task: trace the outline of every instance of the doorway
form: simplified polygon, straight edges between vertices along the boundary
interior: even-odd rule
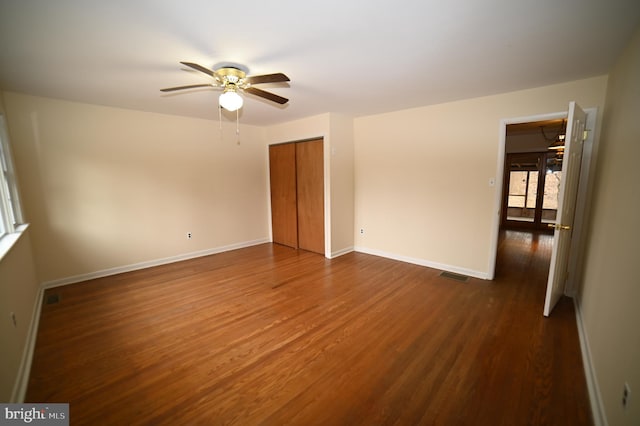
[[[575,216],[570,246],[574,248],[569,251],[568,268],[569,272],[564,291],[565,295],[574,296],[581,278],[581,270],[580,266],[583,261],[580,248],[583,237],[585,219],[587,218],[589,213],[588,194],[591,183],[590,174],[593,166],[597,161],[596,120],[598,113],[597,108],[586,108],[586,120],[585,135],[581,165],[579,169],[579,179],[580,183],[575,204]],[[505,176],[507,162],[506,157],[511,152],[507,152],[507,127],[511,125],[536,128],[540,132],[540,122],[567,120],[568,111],[560,112],[500,120],[500,127],[497,172],[496,176],[501,177]],[[499,186],[495,200],[495,212],[492,240],[492,254],[489,260],[489,279],[495,278],[499,238],[500,232],[504,229],[503,222],[504,215],[503,208],[503,203],[505,187],[505,180],[498,178],[497,182]],[[547,149],[537,149],[531,151],[544,152],[551,152]],[[548,129],[544,128],[548,138],[552,134]]]
[[[506,209],[504,205],[505,193],[508,198],[509,191],[506,182],[506,176],[510,170],[507,164],[507,154],[538,152],[545,152],[549,146],[540,145],[540,139],[536,137],[537,142],[530,144],[529,134],[540,131],[539,122],[567,120],[567,111],[553,113],[501,120],[500,125],[498,157],[496,176],[496,181],[499,186],[494,200],[496,215],[494,219],[492,241],[492,254],[489,260],[489,279],[495,279],[499,240],[500,233],[506,229],[505,224]],[[507,146],[507,129],[510,125],[510,132],[509,138],[511,143]],[[520,139],[520,142],[513,142]]]

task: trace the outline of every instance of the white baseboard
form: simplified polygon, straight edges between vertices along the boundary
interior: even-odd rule
[[[270,242],[267,238],[237,243],[225,246],[218,247],[169,257],[106,269],[50,281],[42,283],[42,288],[46,289],[104,277],[126,272],[133,271],[195,258],[224,252],[239,249]]]
[[[594,426],[608,426],[601,395],[598,384],[594,366],[592,360],[589,343],[584,326],[580,304],[577,298],[573,298],[579,339],[582,354],[582,358],[591,408]]]
[[[374,255],[417,265],[445,271],[469,276],[482,279],[489,280],[490,278],[487,272],[482,272],[445,264],[438,263],[423,259],[409,257],[369,248],[359,246],[355,246],[354,249],[357,252]]]
[[[23,403],[27,389],[35,346],[37,335],[44,292],[44,288],[39,288],[36,297],[35,303],[33,307],[31,319],[21,360],[11,396],[11,403]]]

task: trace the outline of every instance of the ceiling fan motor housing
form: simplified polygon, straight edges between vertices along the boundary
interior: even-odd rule
[[[223,83],[228,83],[234,85],[238,85],[242,83],[242,81],[246,76],[245,72],[237,68],[229,67],[224,67],[226,68],[221,68],[215,71],[215,73]]]

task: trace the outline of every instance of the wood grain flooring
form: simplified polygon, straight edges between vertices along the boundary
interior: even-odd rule
[[[439,276],[440,271],[355,252],[330,260],[313,253],[267,244],[47,290],[60,296],[60,303],[43,306],[27,398],[28,402],[70,402],[71,425],[169,424],[174,425],[262,424],[329,425],[589,425],[591,421],[572,300],[563,298],[550,318],[543,318],[542,311],[551,244],[550,236],[508,231],[501,237],[496,280],[459,282]]]

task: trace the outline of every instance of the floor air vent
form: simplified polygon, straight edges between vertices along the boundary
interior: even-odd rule
[[[47,296],[45,302],[48,305],[55,304],[59,302],[60,300],[59,295],[57,294],[51,294]]]
[[[450,272],[443,271],[440,275],[442,277],[454,280],[461,282],[467,282],[469,278],[468,276],[463,275]]]

